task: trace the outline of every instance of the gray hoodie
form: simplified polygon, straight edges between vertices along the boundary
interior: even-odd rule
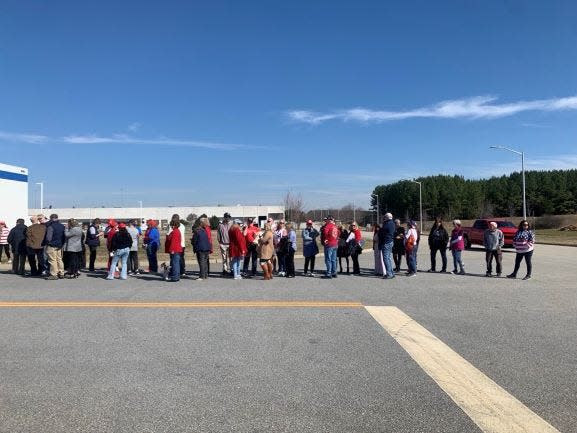
[[[74,227],[65,229],[65,237],[66,239],[64,247],[64,251],[73,252],[82,252],[82,231],[81,227],[78,226]]]
[[[501,248],[504,244],[504,236],[501,230],[497,229],[493,230],[487,229],[484,233],[484,246],[486,250],[493,251]]]

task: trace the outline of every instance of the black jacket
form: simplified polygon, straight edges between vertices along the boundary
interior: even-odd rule
[[[27,226],[24,223],[18,224],[10,230],[7,240],[11,246],[13,254],[26,254],[27,250],[26,245],[26,238]]]
[[[449,234],[443,226],[437,228],[434,224],[429,234],[428,241],[429,247],[432,249],[441,249],[446,248],[449,240]]]
[[[131,248],[133,240],[129,232],[125,230],[119,230],[113,237],[111,243],[111,250],[113,251],[126,248]]]

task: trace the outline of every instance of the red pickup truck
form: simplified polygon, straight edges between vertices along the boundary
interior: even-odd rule
[[[509,247],[513,246],[513,237],[517,230],[517,227],[511,221],[496,219],[477,219],[474,223],[472,227],[463,227],[465,248],[469,249],[473,245],[484,245],[484,233],[489,227],[489,223],[493,221],[497,223],[497,228],[503,232],[504,236],[504,245]]]

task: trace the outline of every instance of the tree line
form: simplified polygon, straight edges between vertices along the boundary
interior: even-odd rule
[[[416,178],[422,185],[423,218],[429,220],[440,215],[446,219],[458,218],[471,219],[483,217],[510,217],[522,215],[522,180],[521,173],[515,172],[509,175],[476,180],[466,179],[462,176],[439,175]],[[557,215],[575,213],[577,206],[577,170],[525,171],[527,214],[533,216],[553,214]],[[410,180],[403,180],[392,184],[375,186],[373,195],[378,196],[379,213],[391,212],[395,217],[419,219],[419,184]],[[377,198],[371,195],[371,206],[376,210]]]

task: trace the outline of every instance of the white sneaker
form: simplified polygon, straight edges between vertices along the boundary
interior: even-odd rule
[[[234,280],[239,280],[243,279],[242,276],[238,275],[240,276],[236,276],[235,275]]]

